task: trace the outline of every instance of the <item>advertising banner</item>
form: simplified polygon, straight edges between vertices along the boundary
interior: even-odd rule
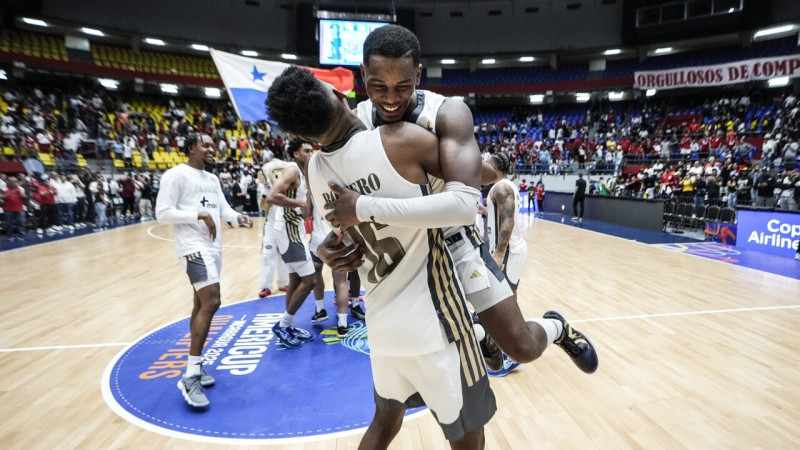
[[[653,89],[661,90],[688,87],[701,87],[727,85],[756,80],[765,80],[780,77],[788,77],[792,78],[800,76],[800,54],[794,54],[777,57],[754,59],[714,65],[685,67],[658,71],[636,71],[634,86],[642,90]]]
[[[738,214],[736,247],[743,248],[778,254],[788,257],[794,257],[800,238],[800,214],[796,213],[773,211],[739,210]]]

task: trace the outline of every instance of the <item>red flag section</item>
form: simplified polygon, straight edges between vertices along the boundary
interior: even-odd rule
[[[313,73],[316,78],[330,84],[343,93],[350,93],[354,88],[354,75],[352,71],[342,67],[337,67],[331,70],[308,67],[304,67]]]

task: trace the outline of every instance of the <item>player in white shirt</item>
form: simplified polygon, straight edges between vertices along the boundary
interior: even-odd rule
[[[375,415],[360,444],[361,448],[386,448],[400,429],[405,409],[425,403],[434,413],[447,438],[455,448],[478,448],[483,441],[483,428],[495,412],[496,406],[466,305],[463,291],[441,230],[381,225],[372,221],[347,230],[348,239],[353,239],[364,249],[367,262],[359,268],[360,279],[366,288],[366,313],[376,405]],[[310,161],[308,169],[310,187],[315,205],[324,204],[335,195],[328,181],[356,188],[365,196],[422,199],[431,192],[427,172],[440,175],[436,138],[431,133],[403,122],[369,131],[345,104],[343,94],[315,79],[308,70],[291,66],[276,79],[269,90],[267,103],[271,117],[286,131],[315,139],[324,146]],[[445,213],[473,217],[475,209],[474,202]]]
[[[415,200],[378,198],[361,196],[352,191],[338,192],[339,199],[324,206],[335,210],[326,216],[334,225],[346,228],[367,220],[393,225],[412,227],[436,227],[461,225],[459,233],[450,235],[451,229],[445,230],[450,250],[459,267],[459,275],[468,296],[489,336],[514,360],[528,363],[538,358],[550,343],[555,343],[565,350],[579,368],[586,373],[594,373],[598,364],[596,351],[584,335],[571,327],[561,315],[554,311],[547,311],[543,318],[524,319],[516,299],[503,275],[474,231],[474,226],[463,227],[474,222],[474,211],[464,218],[442,212],[469,201],[474,209],[475,200],[465,194],[479,185],[482,172],[479,153],[472,129],[473,122],[471,112],[463,102],[447,99],[435,93],[415,89],[421,77],[418,41],[411,31],[399,26],[391,25],[376,29],[365,39],[362,75],[370,100],[361,103],[357,108],[359,116],[368,128],[399,121],[408,121],[426,128],[439,137],[439,156],[446,185],[445,192]],[[319,250],[321,258],[334,269],[351,270],[359,264],[359,254],[347,246],[332,247],[330,236]],[[497,360],[486,345],[482,347],[488,364]],[[500,356],[501,367],[506,364]]]
[[[204,371],[202,364],[202,350],[207,337],[212,319],[220,304],[221,239],[220,232],[220,220],[235,221],[242,225],[252,226],[250,218],[235,212],[226,201],[217,177],[205,171],[205,165],[213,163],[214,147],[212,139],[206,134],[191,133],[187,138],[185,148],[188,155],[188,162],[167,170],[161,178],[160,187],[156,203],[156,217],[160,223],[173,225],[175,240],[175,252],[194,288],[193,307],[190,323],[191,337],[187,369],[178,386],[187,402],[193,407],[206,407],[209,403],[203,388],[214,383],[214,379]]]
[[[264,190],[260,195],[260,205],[267,212],[262,232],[262,242],[260,263],[260,287],[259,297],[263,298],[272,294],[271,290],[277,272],[278,287],[285,290],[289,284],[289,276],[283,261],[279,256],[274,234],[274,229],[276,213],[281,207],[272,207],[266,201],[267,194],[272,186],[279,178],[288,163],[273,156],[272,152],[267,150],[265,154],[265,161],[258,173],[259,186]]]
[[[298,348],[304,343],[314,339],[313,335],[306,330],[294,326],[294,316],[299,309],[314,286],[314,267],[307,242],[304,217],[309,216],[309,206],[307,196],[307,183],[303,172],[312,153],[312,145],[296,137],[289,142],[288,153],[292,155],[295,161],[286,167],[267,195],[267,203],[277,208],[274,224],[274,235],[277,249],[289,272],[289,284],[286,294],[286,309],[280,321],[273,326],[272,330],[285,348]]]
[[[527,255],[527,245],[522,236],[522,231],[526,228],[519,211],[520,203],[519,192],[515,184],[504,176],[491,188],[488,194],[488,203],[487,232],[490,253],[510,284],[515,294],[519,283],[521,274]],[[490,162],[500,173],[507,174],[511,163],[505,153],[496,153],[490,158]]]

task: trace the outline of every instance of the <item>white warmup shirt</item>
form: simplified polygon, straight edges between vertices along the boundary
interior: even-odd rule
[[[161,223],[174,225],[176,257],[182,256],[200,251],[221,253],[221,218],[228,222],[236,222],[239,214],[228,205],[222,192],[219,181],[216,176],[203,170],[197,170],[186,164],[181,164],[166,171],[161,178],[160,187],[156,203],[156,219]],[[212,241],[205,223],[197,218],[200,211],[207,211],[213,219],[217,229],[216,238]]]

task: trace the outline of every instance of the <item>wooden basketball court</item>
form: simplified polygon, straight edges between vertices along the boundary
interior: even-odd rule
[[[559,348],[551,346],[541,359],[491,383],[498,398],[498,412],[486,429],[487,449],[572,448],[797,448],[800,444],[800,343],[800,281],[679,253],[533,218],[526,233],[530,249],[519,292],[520,304],[525,316],[539,316],[548,309],[556,309],[593,340],[600,355],[600,368],[595,375],[582,374]],[[0,447],[12,449],[90,448],[198,448],[204,444],[155,434],[123,420],[105,404],[100,389],[104,369],[123,347],[155,329],[189,315],[191,288],[174,257],[170,228],[152,222],[0,253],[0,285],[3,309],[0,332]],[[223,305],[257,297],[261,218],[252,229],[222,229],[224,245],[222,288]],[[449,449],[431,414],[406,423],[392,447],[396,449]],[[357,448],[360,435],[295,445],[278,445],[270,448],[336,449]],[[184,402],[177,393],[167,401]]]

